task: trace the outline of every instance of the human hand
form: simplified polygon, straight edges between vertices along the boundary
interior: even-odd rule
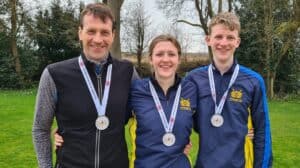
[[[54,138],[54,144],[55,146],[54,147],[55,149],[62,146],[64,141],[62,136],[60,136],[57,132],[57,128],[54,132],[53,130]]]
[[[191,151],[192,145],[191,140],[185,147],[183,152],[185,155],[189,155],[190,151]]]
[[[254,128],[250,128],[252,129],[248,129],[248,132],[247,137],[251,140],[255,139],[254,138]]]
[[[62,146],[64,141],[62,137],[63,136],[61,136],[57,133],[56,132],[54,136],[55,144],[57,147],[61,147]]]

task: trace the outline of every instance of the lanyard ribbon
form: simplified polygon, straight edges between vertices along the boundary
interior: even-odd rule
[[[163,125],[165,130],[167,133],[172,132],[174,125],[176,117],[179,101],[179,99],[181,91],[181,85],[179,85],[179,86],[176,93],[175,99],[173,104],[171,113],[170,118],[168,123],[166,117],[166,116],[159,99],[157,93],[152,84],[150,80],[149,83],[151,94],[155,103],[157,109],[161,119]]]
[[[217,105],[216,100],[216,93],[214,79],[212,68],[212,64],[210,64],[208,70],[209,82],[212,95],[213,100],[215,105],[215,114],[221,114],[223,109],[228,92],[231,87],[235,81],[238,75],[239,69],[239,65],[237,64],[235,68],[232,76],[230,80],[230,82],[227,89],[223,95],[219,103],[219,105]]]
[[[107,71],[105,84],[104,93],[102,100],[102,104],[100,104],[100,102],[94,87],[92,82],[85,65],[83,61],[81,55],[78,59],[78,61],[81,71],[86,83],[92,98],[96,108],[99,117],[105,115],[107,104],[109,92],[111,84],[112,65],[112,64],[109,65]]]

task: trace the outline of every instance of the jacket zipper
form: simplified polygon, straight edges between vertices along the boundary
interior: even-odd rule
[[[97,129],[96,130],[96,137],[95,154],[95,168],[100,168],[100,139],[101,131]],[[98,95],[100,103],[101,105],[102,97],[102,81],[101,77],[102,71],[98,74],[96,74],[97,76],[97,81],[98,91]]]

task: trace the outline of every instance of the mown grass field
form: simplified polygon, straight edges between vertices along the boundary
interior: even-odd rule
[[[36,91],[35,90],[15,91],[10,91],[0,90],[0,159],[0,168],[28,168],[37,167],[37,163],[32,143],[31,132]],[[299,152],[300,148],[300,99],[284,101],[270,101],[269,104],[272,134],[274,161],[273,168],[295,168],[299,167],[300,160],[300,156]],[[193,149],[190,156],[195,159],[197,151],[197,137],[194,133],[192,136],[193,145]]]

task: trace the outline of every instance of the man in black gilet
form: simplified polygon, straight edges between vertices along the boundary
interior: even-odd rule
[[[112,44],[115,33],[115,20],[111,11],[106,5],[98,3],[89,5],[81,12],[80,19],[80,24],[78,34],[83,49],[81,54],[72,59],[67,60],[48,65],[42,74],[38,90],[33,128],[33,138],[38,160],[39,167],[44,168],[52,168],[52,157],[50,135],[51,126],[55,116],[58,127],[58,133],[64,138],[64,145],[58,148],[56,152],[57,156],[56,167],[63,168],[111,168],[128,167],[128,155],[124,132],[124,127],[126,123],[126,114],[128,94],[130,89],[130,84],[135,71],[131,63],[114,59],[109,52]]]

